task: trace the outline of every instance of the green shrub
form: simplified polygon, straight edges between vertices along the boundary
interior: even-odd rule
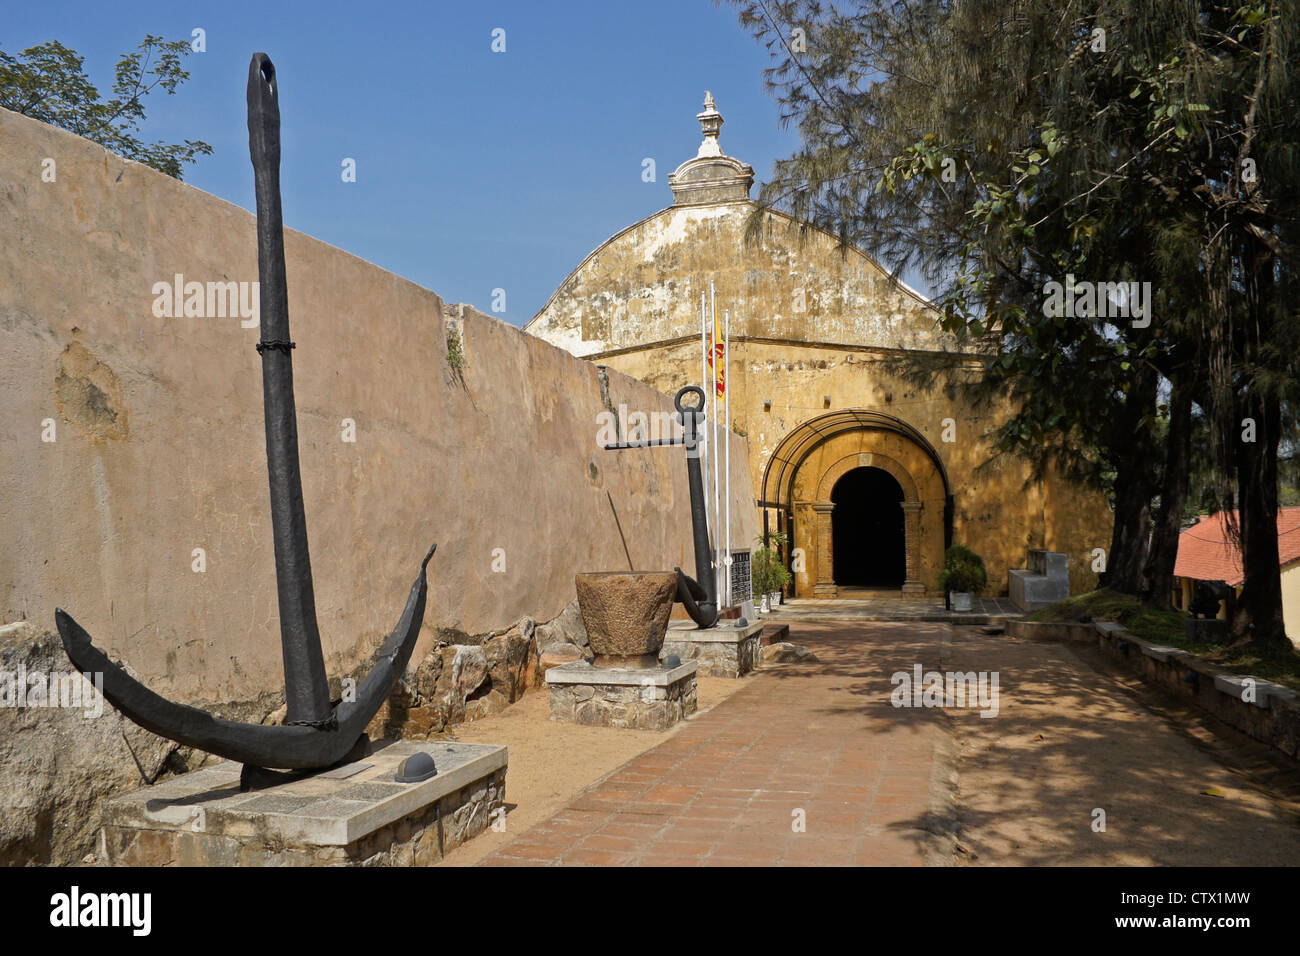
[[[755,540],[760,546],[751,556],[751,574],[755,594],[759,597],[782,589],[791,581],[792,575],[783,563],[780,554],[780,548],[787,539],[785,534],[773,531],[767,533],[766,542],[761,534]]]
[[[977,593],[988,585],[987,572],[982,558],[970,549],[960,545],[952,545],[945,553],[944,567],[939,576],[940,587],[945,591]]]
[[[448,366],[454,374],[460,374],[465,369],[465,355],[462,341],[458,330],[453,326],[449,326],[446,333],[447,355]]]

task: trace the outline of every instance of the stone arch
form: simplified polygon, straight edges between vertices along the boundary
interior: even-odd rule
[[[936,587],[950,528],[952,500],[944,464],[924,436],[902,420],[860,410],[812,419],[784,438],[770,460],[764,483],[763,507],[775,507],[781,530],[789,531],[789,547],[803,555],[802,570],[796,567],[795,594],[807,597],[837,597],[840,588],[835,578],[834,520],[835,504],[831,496],[837,482],[852,470],[865,467],[878,469],[895,480],[902,492],[904,570],[902,596],[921,597]]]
[[[904,595],[923,596],[926,589],[921,577],[921,550],[923,502],[920,497],[917,481],[906,467],[892,456],[873,451],[856,453],[842,457],[832,463],[818,479],[812,509],[814,515],[817,565],[813,596],[834,597],[838,595],[838,585],[834,577],[834,546],[832,490],[841,478],[857,468],[878,468],[893,477],[903,491],[904,579],[901,590]]]
[[[840,458],[824,473],[818,483],[816,500],[820,502],[830,502],[832,490],[839,479],[850,471],[860,467],[871,467],[878,468],[888,473],[898,482],[904,493],[904,502],[920,502],[917,484],[909,472],[895,459],[887,455],[874,452],[860,452]]]

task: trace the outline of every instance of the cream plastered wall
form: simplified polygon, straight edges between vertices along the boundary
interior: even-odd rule
[[[802,424],[838,409],[855,408],[887,414],[912,426],[929,442],[944,466],[954,498],[953,541],[973,548],[986,560],[992,593],[1006,592],[1009,570],[1026,566],[1028,549],[1044,548],[1069,554],[1072,592],[1081,593],[1096,587],[1092,551],[1109,547],[1112,516],[1103,494],[1049,472],[1042,481],[1032,481],[1030,465],[1009,455],[993,456],[987,437],[1001,421],[1004,410],[974,407],[964,399],[961,375],[929,391],[907,384],[896,368],[898,353],[866,347],[826,346],[801,342],[733,340],[730,377],[732,425],[747,437],[752,449],[753,487],[761,493],[764,469],[780,440]],[[922,489],[920,564],[924,586],[934,592],[943,552],[943,485],[925,450],[895,433],[870,431],[835,438],[802,464],[795,482],[796,547],[804,548],[809,560],[804,573],[796,576],[796,593],[810,596],[816,576],[816,547],[808,537],[814,525],[806,512],[826,471],[843,455],[875,452],[905,462]],[[700,379],[699,344],[695,339],[603,354],[593,359],[666,391]]]
[[[154,283],[257,280],[255,220],[247,211],[41,123],[0,110],[0,346],[2,350],[0,423],[0,624],[28,618],[52,628],[55,606],[69,610],[110,654],[125,659],[155,690],[181,700],[245,700],[282,686],[256,328],[242,328],[239,317],[156,317]],[[489,317],[465,309],[463,375],[448,367],[445,308],[438,295],[316,239],[285,231],[303,486],[319,619],[328,668],[335,674],[359,664],[395,625],[425,550],[437,540],[418,661],[441,625],[475,633],[506,626],[525,615],[547,621],[573,599],[575,572],[605,570],[693,568],[685,460],[680,448],[609,452],[597,448],[598,416],[609,406],[668,412],[672,400],[633,378],[611,372],[605,396],[595,366]],[[745,546],[757,532],[746,442],[733,440],[733,545]],[[41,181],[46,159],[54,159],[55,182]],[[196,573],[194,549],[203,549],[206,570]],[[345,441],[345,418],[355,424],[355,441]]]
[[[1281,576],[1284,622],[1286,633],[1295,643],[1300,644],[1300,560],[1282,568]]]
[[[975,408],[964,400],[961,374],[927,392],[906,383],[895,363],[909,355],[954,351],[954,341],[939,329],[935,309],[857,250],[842,248],[833,237],[772,211],[761,213],[752,231],[753,202],[743,201],[667,208],[625,229],[596,248],[561,284],[525,330],[567,350],[637,378],[666,393],[700,380],[700,297],[714,281],[718,316],[730,309],[732,352],[728,368],[732,423],[750,441],[753,485],[760,494],[765,465],[781,440],[802,425],[837,409],[863,409],[893,416],[918,430],[936,451],[946,470],[954,499],[953,540],[978,550],[988,564],[991,591],[1006,592],[1009,569],[1026,566],[1029,548],[1047,548],[1069,554],[1072,591],[1094,588],[1093,551],[1109,547],[1112,514],[1102,494],[1050,473],[1034,482],[1026,462],[992,454],[986,438],[1006,416],[1004,408]],[[925,587],[935,590],[942,561],[942,502],[923,501],[919,562]],[[826,450],[804,464],[796,483],[805,495],[820,483]],[[898,444],[880,432],[841,441],[865,453]],[[816,565],[797,578],[797,594],[810,595]],[[808,532],[813,522],[796,519],[796,539]],[[905,458],[927,457],[917,446]]]
[[[732,334],[852,344],[866,342],[889,348],[939,348],[952,343],[930,320],[931,311],[921,298],[893,282],[876,264],[856,250],[841,248],[832,237],[818,231],[804,231],[797,222],[775,212],[763,212],[761,229],[746,239],[752,202],[736,202],[713,205],[669,207],[620,232],[597,248],[567,277],[541,311],[523,328],[577,355],[587,356],[701,332],[700,298],[713,284],[719,322],[729,308]]]

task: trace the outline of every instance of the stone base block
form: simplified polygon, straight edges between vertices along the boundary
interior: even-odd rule
[[[687,661],[676,667],[622,668],[601,668],[582,661],[549,669],[544,677],[550,689],[551,719],[585,725],[654,730],[665,730],[697,710],[696,672],[700,666],[698,661]]]
[[[1009,598],[1021,610],[1027,612],[1058,602],[1069,597],[1069,585],[1068,578],[1062,579],[1038,575],[1027,569],[1014,569],[1009,572]]]
[[[1029,568],[1009,571],[1009,597],[1017,607],[1026,612],[1069,598],[1068,555],[1033,548],[1029,553]]]
[[[684,661],[699,660],[701,672],[708,676],[738,678],[755,670],[761,661],[763,622],[756,622],[738,628],[730,622],[720,622],[712,628],[700,629],[692,622],[674,623],[670,624],[660,655],[661,661],[673,653]]]
[[[239,792],[240,764],[228,761],[105,801],[99,849],[101,857],[116,866],[236,866],[429,865],[485,829],[504,808],[507,748],[481,744],[403,741],[377,747],[363,760],[315,776],[247,793]],[[421,750],[433,756],[438,773],[419,783],[397,784],[392,777],[401,761]]]

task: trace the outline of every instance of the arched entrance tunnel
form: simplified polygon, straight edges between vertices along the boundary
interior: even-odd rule
[[[920,598],[935,588],[945,548],[951,541],[954,501],[941,458],[923,434],[903,420],[873,410],[849,408],[813,418],[790,431],[771,452],[764,470],[760,506],[775,511],[776,529],[788,535],[787,556],[795,576],[795,597],[836,598],[841,588],[899,589],[901,598]],[[770,512],[764,511],[765,529]]]
[[[900,588],[906,579],[905,527],[903,508],[904,492],[898,481],[885,470],[874,467],[858,467],[847,472],[834,484],[830,499],[835,505],[832,517],[833,580],[836,585],[842,587]]]

